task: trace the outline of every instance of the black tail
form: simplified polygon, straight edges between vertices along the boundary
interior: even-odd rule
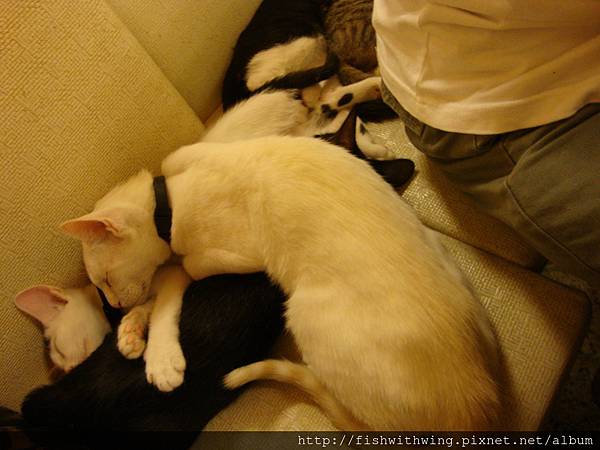
[[[302,89],[310,86],[327,79],[336,74],[339,66],[339,59],[334,53],[328,52],[324,65],[317,67],[301,71],[293,72],[274,79],[266,83],[251,94],[255,94],[270,89]]]

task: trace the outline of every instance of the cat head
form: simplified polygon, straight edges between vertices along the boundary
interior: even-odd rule
[[[15,297],[15,306],[38,321],[44,326],[44,336],[48,340],[50,358],[57,367],[67,372],[87,358],[102,342],[106,334],[110,332],[111,328],[103,312],[101,300],[95,286],[89,285],[84,288],[66,289],[44,285],[38,285],[21,292]]]
[[[67,234],[80,240],[82,244],[84,262],[90,280],[104,292],[111,306],[118,308],[128,308],[146,301],[152,278],[157,267],[166,261],[171,253],[169,245],[158,236],[153,217],[155,201],[152,186],[152,176],[145,170],[121,185],[116,187],[97,203],[94,212],[61,224],[61,229]]]

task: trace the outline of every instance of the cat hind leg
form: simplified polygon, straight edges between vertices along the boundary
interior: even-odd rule
[[[357,117],[356,124],[356,134],[355,132],[357,146],[367,158],[378,160],[392,160],[397,158],[397,155],[391,150],[384,145],[376,141],[372,135],[369,132],[362,121]]]

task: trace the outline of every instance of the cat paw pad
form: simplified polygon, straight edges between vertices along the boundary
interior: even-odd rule
[[[176,343],[171,344],[162,344],[148,348],[144,356],[146,360],[146,376],[148,383],[155,385],[161,392],[170,392],[182,384],[184,380],[184,374],[186,366],[186,361],[180,346]]]
[[[117,345],[119,350],[122,355],[129,359],[134,359],[140,357],[143,353],[146,346],[145,335],[145,322],[135,314],[127,314],[122,320],[118,330],[118,340]]]

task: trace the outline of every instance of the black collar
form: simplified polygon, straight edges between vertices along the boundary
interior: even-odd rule
[[[172,218],[172,212],[168,202],[167,188],[164,175],[153,178],[153,185],[156,204],[154,212],[154,220],[158,235],[170,245]]]

